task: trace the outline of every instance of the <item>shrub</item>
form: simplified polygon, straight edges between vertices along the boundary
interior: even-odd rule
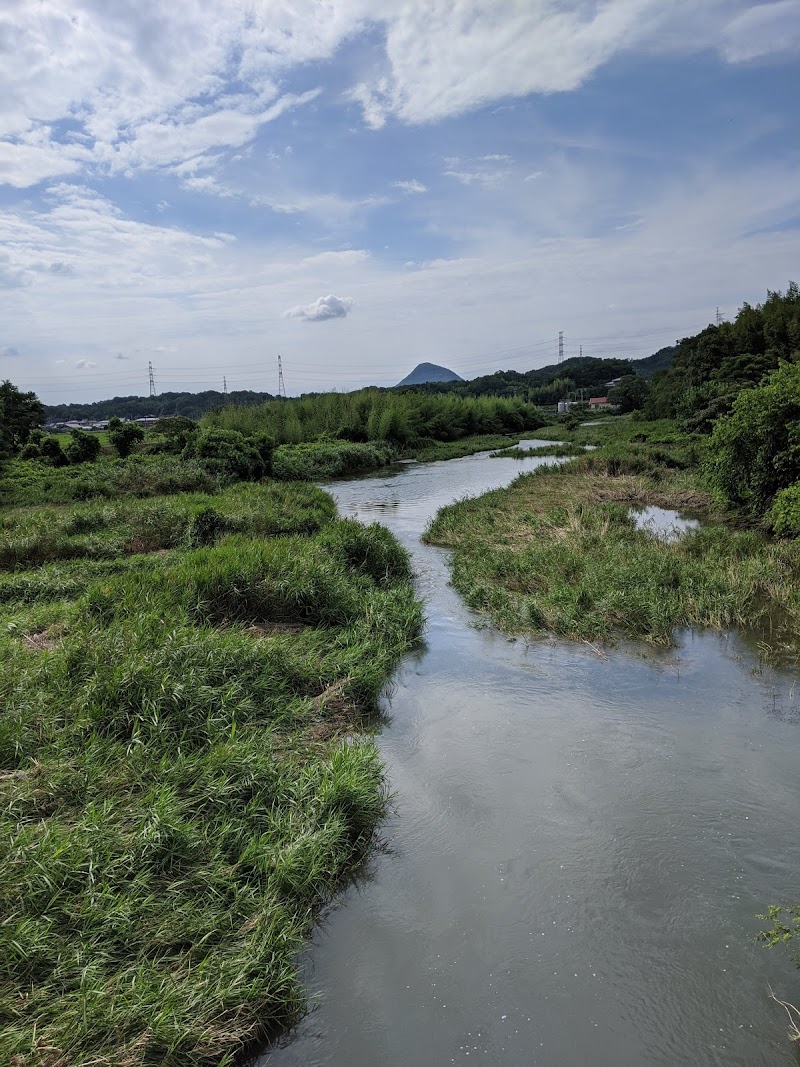
[[[263,475],[265,465],[255,444],[238,431],[209,429],[200,434],[195,441],[187,444],[187,450],[193,453],[208,469],[228,477],[243,480],[255,480]]]
[[[109,441],[116,450],[120,458],[126,458],[133,450],[136,445],[144,439],[144,430],[136,422],[123,423],[117,419],[113,419],[109,425]]]
[[[768,514],[767,521],[772,530],[778,535],[795,537],[800,536],[800,481],[778,492]]]
[[[800,480],[800,363],[784,363],[759,387],[743,391],[735,400],[730,415],[718,420],[713,431],[705,467],[711,485],[729,506],[744,508],[754,516],[761,516],[768,510],[776,494]]]
[[[70,430],[71,439],[66,446],[65,454],[69,463],[75,465],[96,460],[100,454],[101,446],[99,438],[94,434],[78,429]]]

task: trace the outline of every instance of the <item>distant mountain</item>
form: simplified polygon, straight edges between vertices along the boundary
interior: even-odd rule
[[[460,382],[464,380],[458,374],[447,368],[427,362],[419,363],[397,386],[411,386],[434,382]]]

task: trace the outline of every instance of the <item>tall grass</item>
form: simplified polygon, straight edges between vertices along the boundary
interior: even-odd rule
[[[290,1025],[304,1008],[294,958],[319,908],[364,854],[387,801],[383,769],[373,742],[352,732],[370,723],[386,676],[421,632],[421,610],[410,585],[408,556],[385,529],[334,520],[330,499],[310,485],[240,486],[212,498],[216,516],[232,525],[214,529],[214,541],[189,548],[193,521],[207,513],[207,501],[192,497],[159,500],[169,517],[152,542],[162,545],[172,525],[180,529],[179,546],[168,554],[110,556],[112,542],[126,552],[130,534],[146,525],[147,501],[51,511],[58,546],[76,538],[107,536],[108,558],[43,560],[44,513],[10,515],[3,533],[13,543],[15,520],[27,525],[28,550],[17,551],[16,569],[0,575],[0,857],[0,1063],[37,1066],[229,1065],[251,1044]],[[35,558],[37,570],[20,569]]]
[[[426,532],[426,540],[452,548],[453,583],[472,607],[487,612],[500,628],[518,632],[552,633],[576,639],[610,641],[622,635],[659,644],[670,644],[677,628],[753,626],[771,630],[777,643],[800,649],[800,543],[768,541],[757,531],[735,530],[716,522],[669,543],[635,526],[631,506],[649,504],[707,512],[711,502],[691,467],[683,468],[683,459],[691,443],[677,439],[660,444],[667,454],[659,460],[645,442],[621,446],[619,440],[558,469],[544,468],[516,480],[511,487],[443,508]]]

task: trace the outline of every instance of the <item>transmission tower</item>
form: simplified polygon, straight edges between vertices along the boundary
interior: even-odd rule
[[[560,330],[558,338],[558,362],[559,364],[563,363],[564,359],[564,332]]]
[[[156,395],[156,390],[152,362],[149,362],[148,366],[149,370],[149,396],[153,399]]]
[[[228,392],[227,387],[227,380],[225,376],[224,375],[223,382],[223,395],[227,395]]]
[[[282,361],[280,353],[277,358],[278,368],[278,396],[286,397],[286,392],[284,379],[282,365]]]
[[[720,311],[720,307],[716,307],[716,325],[719,326],[723,320],[723,317]]]

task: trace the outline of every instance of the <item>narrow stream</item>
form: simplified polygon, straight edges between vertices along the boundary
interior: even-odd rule
[[[800,711],[795,675],[760,667],[753,648],[735,634],[685,633],[677,649],[656,654],[636,645],[599,655],[585,644],[511,641],[468,611],[448,584],[447,553],[418,541],[429,519],[445,503],[501,485],[548,460],[494,460],[482,455],[332,485],[341,514],[386,524],[411,551],[428,616],[425,646],[400,669],[384,705],[390,722],[378,739],[397,801],[381,849],[321,923],[304,961],[306,985],[317,1004],[284,1046],[261,1058],[273,1067],[432,1067],[452,1064],[567,1065],[795,1065],[783,1013],[768,994],[800,1000],[800,975],[781,950],[768,951],[752,941],[766,905],[800,897],[800,777],[797,772]]]

